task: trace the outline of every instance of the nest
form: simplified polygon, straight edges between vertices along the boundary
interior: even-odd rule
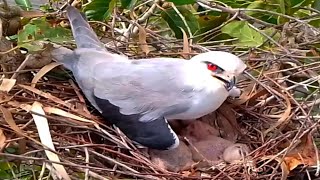
[[[316,39],[317,34],[313,34],[308,31],[301,35],[299,28],[305,29],[309,28],[297,23],[287,23],[282,32],[281,46],[270,51],[263,49],[238,50],[231,46],[190,46],[192,54],[200,53],[204,48],[211,50],[222,50],[232,52],[239,55],[248,65],[247,75],[240,78],[238,85],[243,91],[242,95],[236,99],[229,100],[224,104],[231,108],[237,114],[233,120],[239,131],[237,135],[237,141],[248,145],[252,152],[241,162],[229,164],[223,163],[212,166],[208,165],[200,168],[195,167],[179,172],[169,172],[152,163],[145,152],[137,147],[116,128],[101,118],[97,112],[86,101],[77,86],[68,73],[56,64],[50,64],[43,67],[24,67],[22,72],[21,67],[25,61],[29,61],[32,56],[23,57],[16,64],[17,71],[6,69],[7,63],[1,63],[2,75],[13,79],[3,79],[1,87],[0,102],[0,109],[2,114],[0,128],[0,144],[2,160],[10,164],[14,162],[25,165],[24,173],[14,174],[18,178],[34,173],[35,178],[44,177],[80,179],[91,177],[95,179],[103,179],[107,177],[118,178],[156,179],[161,178],[180,179],[184,178],[197,179],[201,178],[228,179],[285,179],[292,176],[309,177],[316,176],[320,169],[309,167],[317,164],[318,158],[316,140],[319,136],[317,131],[319,118],[316,114],[319,110],[318,87],[320,82],[318,73],[319,67],[319,55],[306,42],[310,39]],[[184,45],[182,41],[172,40],[150,34],[157,43],[147,43],[150,47],[147,57],[165,56],[172,57],[180,57]],[[138,45],[133,37],[129,42],[118,47],[112,47],[113,51],[125,54],[132,58],[139,58],[146,57],[143,47]],[[18,52],[11,51],[8,57],[17,56]],[[32,72],[37,73],[32,78]],[[112,37],[111,32],[108,37]]]

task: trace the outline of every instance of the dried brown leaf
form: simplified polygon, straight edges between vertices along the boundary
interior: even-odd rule
[[[264,96],[269,93],[268,92],[266,89],[263,89],[251,95],[249,99],[249,103],[247,104],[252,105],[256,104],[257,101],[255,101],[259,98],[262,98],[262,96],[265,100],[265,97]]]
[[[286,164],[284,163],[282,158],[280,158],[272,156],[265,156],[260,159],[262,160],[267,160],[265,161],[269,162],[273,160],[278,161],[276,162],[280,163],[280,167],[282,172],[281,180],[287,180],[287,178],[290,172]]]
[[[43,12],[39,11],[21,11],[21,16],[26,18],[30,18],[41,17],[45,16],[45,14]]]
[[[278,119],[278,121],[265,131],[263,133],[265,137],[270,131],[271,131],[278,127],[278,126],[282,124],[286,121],[290,119],[289,118],[291,113],[291,104],[290,100],[287,96],[283,96],[285,99],[287,106],[286,110],[285,111],[281,116],[282,117]]]
[[[11,129],[12,129],[17,133],[22,136],[23,136],[23,132],[22,131],[16,124],[12,116],[11,112],[2,106],[0,104],[0,111],[1,111],[6,122],[7,122]]]
[[[289,170],[291,171],[297,167],[298,166],[304,164],[300,159],[301,158],[297,159],[296,157],[285,157],[284,160],[286,164],[287,165]]]
[[[76,85],[72,80],[69,80],[69,81],[75,92],[78,97],[78,98],[81,103],[76,104],[77,111],[76,109],[76,111],[82,115],[85,114],[87,114],[91,116],[91,115],[88,109],[87,108],[85,101],[85,99],[79,89]],[[83,111],[83,113],[80,112]],[[84,116],[87,117],[89,116]]]
[[[147,35],[145,29],[143,27],[139,26],[139,45],[143,52],[147,55],[149,55],[147,54],[151,51],[150,50],[146,41],[146,37]]]
[[[13,97],[8,95],[7,93],[3,92],[0,91],[0,104],[7,102],[9,102]]]
[[[60,162],[58,155],[53,152],[55,150],[50,131],[47,118],[44,117],[45,113],[43,109],[42,110],[42,105],[38,102],[34,102],[31,110],[36,113],[43,115],[43,116],[32,114],[35,123],[37,128],[41,143],[51,150],[53,150],[51,151],[45,149],[45,152],[49,160],[56,162]],[[70,180],[72,180],[71,179],[67,173],[63,165],[54,163],[52,163],[53,166],[56,170],[58,174],[56,175],[60,175],[63,179]]]
[[[2,82],[0,86],[0,91],[7,92],[9,92],[14,86],[16,82],[16,79],[9,79],[5,78],[1,80],[3,81]]]
[[[11,129],[12,129],[20,136],[24,136],[23,132],[22,131],[16,124],[10,111],[2,106],[0,104],[0,111],[1,111],[6,122],[7,122]],[[21,139],[18,141],[19,145],[19,153],[21,154],[25,153],[26,147],[26,141],[25,139]]]
[[[233,102],[232,103],[236,105],[240,105],[248,101],[251,97],[253,93],[253,91],[254,83],[252,83],[243,89],[242,90],[240,97],[236,98],[238,99],[233,100]]]
[[[182,55],[185,59],[189,59],[190,47],[188,37],[186,33],[183,28],[180,27],[181,30],[183,35],[183,53]]]
[[[290,151],[284,159],[284,160],[288,167],[290,171],[296,168],[297,166],[302,165],[307,165],[312,166],[317,164],[317,157],[316,153],[317,153],[314,148],[313,142],[313,138],[311,133],[308,133],[301,138],[301,142],[292,150]]]
[[[41,70],[36,74],[32,80],[31,85],[31,87],[35,87],[37,82],[47,73],[56,67],[62,64],[55,62],[54,62],[52,63],[51,63],[41,68]]]
[[[33,87],[24,85],[18,85],[21,87],[34,93],[51,100],[52,101],[56,103],[64,106],[68,108],[72,108],[73,110],[73,105],[58,98],[48,93],[43,92]]]
[[[7,138],[6,137],[2,129],[0,127],[0,151],[2,151],[5,147],[7,143],[5,143]]]
[[[54,114],[69,118],[77,120],[82,122],[94,124],[96,123],[94,121],[83,118],[70,113],[57,108],[51,107],[45,107],[43,108],[45,112],[52,114]]]
[[[8,102],[8,105],[10,105],[17,108],[20,108],[26,111],[27,112],[29,112],[30,111],[32,106],[28,104],[24,104],[17,101],[12,101]]]

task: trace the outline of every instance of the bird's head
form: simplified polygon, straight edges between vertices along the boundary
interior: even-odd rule
[[[231,90],[234,85],[235,85],[236,77],[242,73],[246,68],[247,67],[243,61],[238,57],[230,53],[221,51],[210,51],[208,52],[202,53],[195,56],[190,59],[192,61],[197,61],[205,64],[208,71],[210,71],[211,75],[215,78],[219,80],[225,86],[228,91]]]

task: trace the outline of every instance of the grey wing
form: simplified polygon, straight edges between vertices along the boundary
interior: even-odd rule
[[[195,93],[193,87],[185,85],[183,83],[183,60],[175,60],[175,62],[158,60],[142,60],[134,61],[127,61],[127,63],[119,62],[108,63],[97,65],[95,69],[94,82],[94,96],[107,100],[120,108],[120,112],[125,115],[142,114],[140,120],[145,122],[154,120],[161,117],[182,113],[188,110],[192,102],[192,98]]]

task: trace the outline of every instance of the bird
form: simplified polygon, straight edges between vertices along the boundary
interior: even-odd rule
[[[177,58],[160,57],[156,58],[130,59],[126,56],[114,53],[108,51],[90,26],[84,14],[74,7],[69,5],[66,9],[66,13],[69,20],[73,36],[77,47],[73,50],[61,46],[52,50],[51,54],[55,60],[71,71],[79,87],[92,106],[97,109],[105,120],[110,122],[120,129],[129,139],[138,144],[148,148],[160,150],[168,150],[176,148],[179,144],[179,139],[176,133],[172,129],[168,121],[175,120],[189,120],[201,117],[214,111],[227,99],[231,92],[236,86],[236,79],[247,67],[245,63],[238,57],[232,53],[221,51],[210,51],[198,54],[188,60]]]

